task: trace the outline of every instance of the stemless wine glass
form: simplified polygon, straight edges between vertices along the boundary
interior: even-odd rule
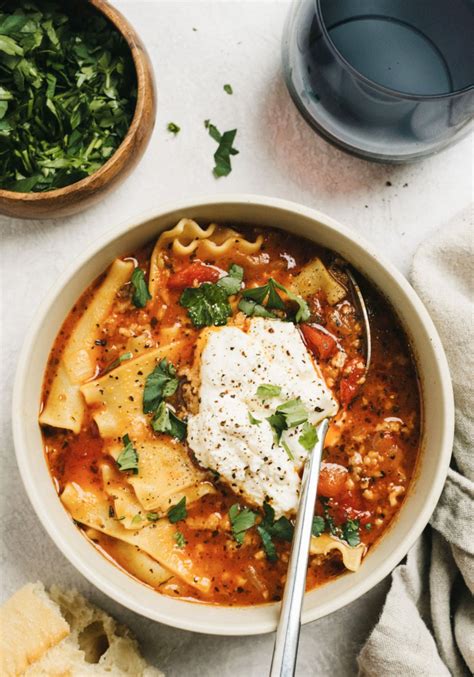
[[[296,0],[291,7],[283,37],[283,66],[287,86],[296,105],[310,125],[327,139],[347,151],[367,159],[392,162],[406,162],[434,153],[471,131],[474,112],[474,0],[331,0]]]

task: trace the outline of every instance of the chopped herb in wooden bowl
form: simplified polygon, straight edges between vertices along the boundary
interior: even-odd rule
[[[51,0],[32,2],[0,1],[0,189],[23,192],[45,192],[72,184],[96,172],[114,153],[126,135],[135,111],[137,92],[137,75],[129,46],[118,30],[103,16],[86,2],[58,2]]]

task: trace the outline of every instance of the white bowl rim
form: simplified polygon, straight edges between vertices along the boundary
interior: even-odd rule
[[[55,282],[39,306],[26,334],[17,364],[12,401],[12,427],[16,457],[22,480],[29,499],[45,530],[62,553],[87,580],[118,603],[145,617],[185,630],[220,635],[248,635],[272,632],[276,627],[275,619],[255,622],[248,618],[241,628],[228,628],[211,619],[199,625],[185,618],[162,612],[157,604],[153,609],[144,606],[112,584],[76,553],[72,546],[61,539],[57,527],[48,514],[28,462],[28,448],[25,437],[25,428],[20,415],[24,381],[29,362],[33,355],[35,339],[47,318],[48,311],[69,281],[73,278],[82,266],[98,254],[100,250],[129,231],[153,219],[163,218],[176,212],[191,213],[193,209],[233,204],[269,208],[293,213],[317,222],[330,229],[335,230],[358,247],[362,246],[368,255],[376,260],[409,298],[436,351],[441,378],[440,388],[446,413],[443,437],[439,444],[441,450],[439,470],[423,505],[413,522],[408,535],[393,548],[390,555],[370,574],[333,600],[320,604],[316,608],[303,609],[302,624],[308,623],[331,613],[354,601],[386,577],[405,556],[425,528],[435,508],[443,488],[451,458],[454,433],[454,401],[448,364],[440,338],[428,312],[407,280],[395,266],[376,251],[369,242],[360,237],[358,233],[343,226],[336,220],[317,210],[289,200],[247,193],[225,194],[200,196],[163,203],[158,208],[150,209],[124,221],[95,239],[66,269]],[[213,605],[201,605],[202,609],[214,609]],[[259,607],[233,607],[237,609],[263,608]],[[263,606],[275,607],[278,602]]]

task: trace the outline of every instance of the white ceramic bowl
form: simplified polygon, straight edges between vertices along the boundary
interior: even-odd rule
[[[118,256],[130,252],[185,216],[205,222],[228,221],[275,227],[306,237],[341,254],[379,288],[394,307],[410,339],[417,363],[423,392],[424,426],[422,451],[414,482],[397,519],[378,545],[368,555],[357,573],[351,573],[306,594],[302,622],[312,621],[348,604],[370,589],[389,573],[406,554],[426,525],[435,507],[444,483],[451,454],[454,424],[454,409],[450,376],[442,345],[428,313],[404,277],[356,234],[321,213],[291,202],[248,195],[231,195],[175,204],[119,226],[95,243],[62,275],[41,306],[26,339],[18,364],[13,401],[13,426],[17,460],[27,492],[35,510],[54,543],[83,575],[107,595],[145,617],[187,630],[224,635],[246,635],[274,631],[280,607],[277,603],[252,607],[218,607],[186,602],[161,595],[130,577],[105,559],[80,533],[58,499],[43,453],[40,431],[36,416],[47,358],[56,335],[67,313],[84,290]]]

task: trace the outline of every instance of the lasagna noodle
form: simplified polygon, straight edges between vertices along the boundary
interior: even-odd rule
[[[204,593],[209,590],[211,583],[210,579],[191,560],[184,550],[178,547],[174,537],[179,527],[174,526],[167,520],[160,520],[141,529],[135,530],[125,529],[117,519],[109,515],[109,505],[107,501],[91,491],[85,491],[75,483],[68,483],[61,496],[62,502],[74,520],[86,526],[99,531],[107,535],[136,547],[150,556],[166,569],[179,577],[189,585]]]
[[[347,290],[333,277],[319,258],[314,258],[302,268],[299,274],[295,276],[292,282],[292,288],[300,295],[304,297],[317,293],[319,290],[323,290],[330,305],[335,305],[347,296]]]
[[[164,435],[157,437],[151,432],[149,416],[143,413],[143,394],[146,378],[164,357],[177,365],[183,341],[150,350],[137,358],[127,361],[101,378],[83,385],[81,389],[87,403],[93,408],[92,415],[103,438],[114,441],[106,444],[105,452],[117,459],[123,448],[116,440],[128,433],[139,456],[138,475],[127,475],[127,480],[133,488],[142,508],[147,511],[157,510],[162,513],[183,496],[190,502],[213,490],[212,485],[205,481],[206,475],[194,466],[184,445]],[[130,503],[130,498],[123,497],[122,508]]]
[[[166,512],[169,507],[177,503],[185,495],[189,504],[204,495],[214,491],[213,487],[206,479],[205,473],[194,466],[185,447],[180,442],[163,435],[139,441],[134,443],[139,458],[138,467],[138,473],[127,477],[128,481],[133,488],[136,496],[143,509],[147,511],[157,511],[161,514]],[[115,445],[109,448],[110,455],[116,459],[121,451],[120,447]]]
[[[134,529],[141,528],[151,522],[146,518],[149,512],[157,513],[160,517],[165,515],[170,506],[175,505],[184,497],[188,506],[206,494],[215,492],[214,487],[208,482],[197,481],[193,474],[188,480],[189,484],[183,484],[187,476],[186,469],[180,473],[177,469],[171,470],[171,476],[160,470],[161,457],[157,456],[152,467],[153,472],[145,473],[143,478],[132,475],[128,477],[130,486],[117,479],[109,465],[103,464],[101,469],[104,489],[106,493],[114,502],[115,515],[121,522],[124,528]],[[179,481],[177,485],[171,485],[167,482],[173,482],[173,472],[175,472]],[[178,466],[181,460],[178,455]]]
[[[121,566],[129,573],[151,586],[157,588],[171,577],[172,573],[163,567],[154,559],[139,548],[126,542],[110,537],[92,528],[88,528],[85,533],[87,537],[104,549]]]
[[[129,433],[132,439],[144,436],[149,428],[149,418],[143,412],[143,394],[146,378],[160,361],[165,358],[176,365],[179,361],[180,350],[184,342],[177,341],[171,344],[148,350],[137,358],[125,361],[119,366],[105,375],[82,386],[81,391],[88,405],[93,407],[93,416],[102,438],[116,438]]]
[[[153,298],[160,297],[164,303],[169,303],[169,297],[166,287],[166,282],[169,274],[164,265],[164,252],[169,246],[176,256],[181,257],[195,254],[203,258],[217,258],[227,255],[235,250],[248,255],[254,255],[259,252],[263,241],[263,236],[259,234],[254,242],[248,240],[236,231],[230,228],[222,228],[213,223],[203,230],[193,219],[181,219],[175,227],[162,233],[158,239],[151,257],[149,283],[150,292]]]
[[[39,423],[70,430],[77,434],[80,432],[85,412],[84,402],[79,390],[80,384],[93,377],[96,369],[96,363],[93,352],[96,340],[99,338],[100,326],[109,314],[117,294],[123,285],[129,281],[133,268],[133,263],[116,259],[110,268],[105,279],[95,293],[91,302],[73,329],[71,335],[67,341],[51,386],[46,405],[39,418]]]
[[[355,547],[351,547],[345,543],[326,534],[322,534],[317,537],[313,536],[311,540],[310,551],[310,555],[326,555],[333,550],[337,550],[341,553],[344,566],[349,570],[354,572],[358,570],[361,564],[362,557],[365,553],[365,547],[362,543]]]

